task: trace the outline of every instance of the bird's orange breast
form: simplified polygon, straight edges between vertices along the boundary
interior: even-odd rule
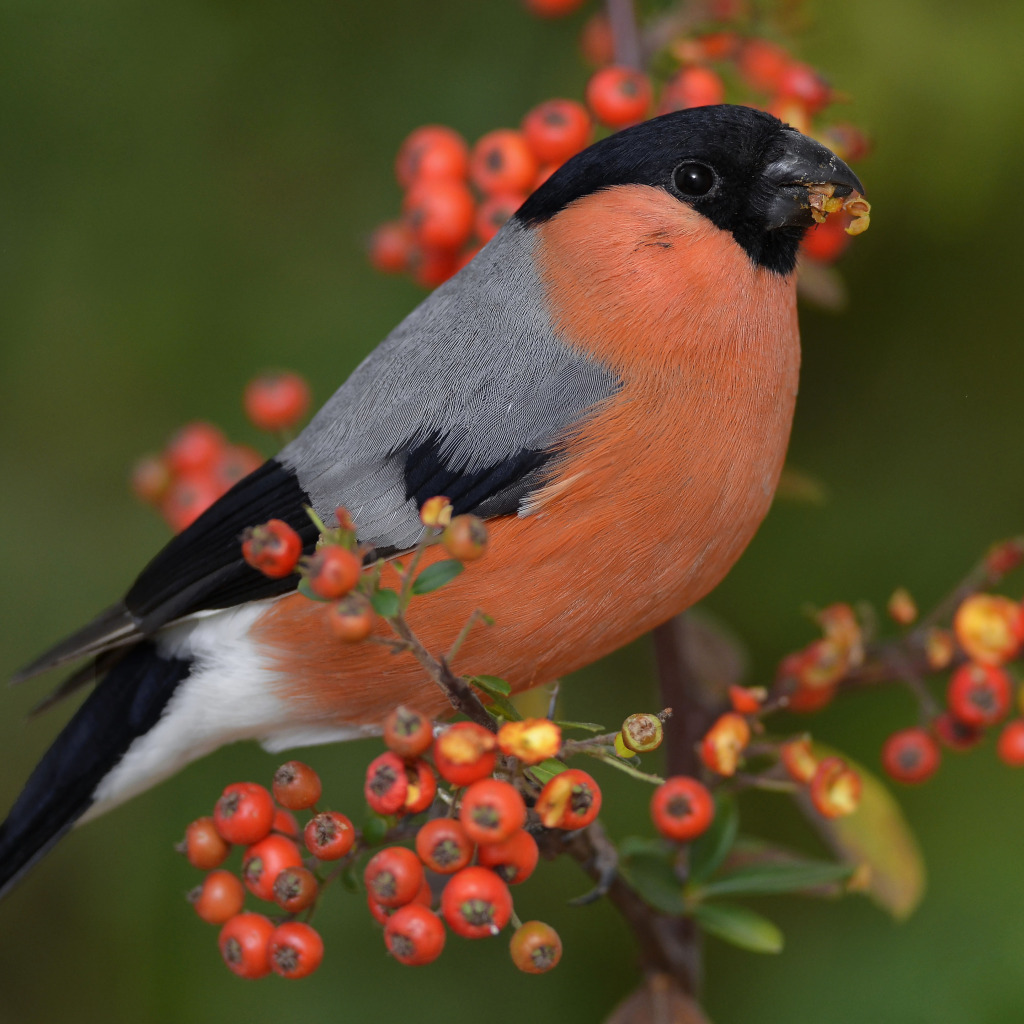
[[[429,649],[442,654],[476,607],[489,612],[495,625],[475,628],[454,664],[462,672],[501,675],[519,691],[587,664],[691,605],[718,583],[741,553],[770,506],[785,453],[796,396],[799,354],[794,281],[756,267],[730,236],[660,189],[630,186],[604,191],[576,202],[539,228],[535,258],[551,322],[560,339],[614,369],[622,388],[570,436],[548,483],[531,497],[525,515],[492,520],[489,552],[443,591],[414,602],[408,618]],[[278,600],[254,628],[254,637],[271,656],[288,699],[306,706],[310,720],[374,723],[401,700],[438,713],[446,704],[412,659],[373,644],[340,645],[329,637],[319,606],[298,595]]]

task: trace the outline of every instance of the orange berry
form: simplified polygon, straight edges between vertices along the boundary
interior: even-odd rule
[[[451,874],[468,865],[473,855],[474,845],[460,821],[452,818],[437,818],[425,823],[418,831],[415,840],[416,850],[423,863],[431,870],[441,874]]]
[[[192,866],[202,870],[209,870],[219,867],[230,853],[230,844],[223,839],[217,830],[214,820],[210,817],[203,817],[194,821],[187,826],[184,840],[177,849],[184,853]]]
[[[409,225],[402,221],[391,221],[380,225],[373,231],[367,245],[368,254],[371,265],[377,270],[383,273],[403,273],[410,269],[415,242],[415,237]]]
[[[246,529],[242,538],[242,554],[245,561],[251,566],[270,578],[282,578],[292,573],[302,553],[302,541],[298,533],[289,524],[279,519],[273,519],[264,524]]]
[[[400,812],[404,814],[416,814],[426,810],[432,805],[437,791],[437,782],[436,777],[429,763],[423,760],[418,760],[405,768],[408,782],[405,802]]]
[[[212,479],[216,486],[225,493],[239,481],[261,466],[265,461],[262,455],[247,446],[237,445],[227,445],[223,451],[221,456],[212,469],[211,473]]]
[[[476,235],[482,243],[488,243],[514,214],[522,204],[526,197],[524,193],[508,193],[502,192],[487,197],[478,208],[475,220],[475,231]]]
[[[901,587],[895,590],[887,602],[887,612],[892,619],[899,624],[904,626],[912,624],[917,619],[918,611],[916,603],[907,588]]]
[[[510,942],[510,955],[516,967],[525,973],[536,974],[545,973],[558,965],[562,955],[562,944],[557,932],[547,923],[533,920],[525,922],[514,933]]]
[[[562,17],[573,12],[582,6],[585,0],[524,0],[526,8],[533,14],[539,17],[550,18]]]
[[[539,850],[536,841],[532,835],[521,827],[505,839],[499,842],[482,844],[478,849],[477,860],[479,865],[493,870],[509,885],[520,884],[530,877],[535,869],[539,860]]]
[[[454,250],[463,245],[469,238],[473,229],[476,205],[473,197],[467,186],[461,181],[442,179],[431,179],[417,182],[407,194],[403,204],[404,215],[418,243],[427,248]]]
[[[713,821],[715,811],[714,800],[705,786],[696,779],[686,776],[675,776],[669,778],[655,790],[650,803],[650,814],[655,827],[662,836],[677,842],[687,842],[704,833]]]
[[[765,39],[750,39],[741,48],[738,65],[741,75],[751,87],[758,91],[774,93],[778,90],[779,84],[790,62],[789,54],[781,47]]]
[[[434,288],[442,284],[455,274],[458,267],[458,257],[453,249],[445,248],[423,247],[412,251],[410,262],[410,270],[415,281],[423,287]]]
[[[884,770],[897,781],[909,784],[917,784],[925,781],[932,776],[939,767],[940,753],[938,745],[929,733],[919,728],[911,728],[896,733],[888,737],[882,749],[881,759]]]
[[[165,461],[161,457],[151,455],[142,458],[136,462],[131,475],[131,486],[134,494],[145,503],[157,505],[166,493],[172,482],[172,475]]]
[[[600,67],[611,63],[614,59],[614,38],[607,15],[602,11],[591,16],[583,27],[580,38],[580,49],[585,61],[595,67]]]
[[[355,830],[349,818],[339,812],[325,811],[312,818],[304,828],[304,841],[307,848],[317,859],[326,861],[340,859],[350,851],[355,841]]]
[[[417,896],[424,882],[423,866],[415,854],[407,848],[395,846],[380,850],[369,860],[364,871],[364,882],[368,892],[375,901],[386,907],[397,907],[410,902]]]
[[[511,129],[498,129],[484,135],[473,148],[470,169],[471,180],[486,196],[501,193],[526,193],[531,189],[538,170],[538,161],[522,132]]]
[[[973,661],[985,664],[999,665],[1015,658],[1020,651],[1024,632],[1024,611],[1019,604],[1003,596],[978,593],[970,596],[959,605],[954,617],[953,626],[958,643]]]
[[[744,717],[734,712],[729,712],[719,717],[702,739],[700,749],[701,759],[709,769],[721,775],[728,776],[735,774],[740,762],[742,754],[750,740],[750,726]]]
[[[762,687],[753,687],[749,688],[736,685],[730,685],[728,691],[730,702],[734,711],[740,714],[749,715],[758,713],[767,697],[767,691]]]
[[[293,914],[305,909],[315,901],[319,888],[316,876],[308,869],[301,865],[286,868],[279,873],[274,881],[272,889],[273,900],[283,909]]]
[[[356,643],[363,640],[372,633],[376,618],[371,602],[362,594],[354,591],[339,600],[328,605],[324,613],[330,630],[337,639],[347,643]]]
[[[1018,719],[1008,722],[1001,732],[997,745],[997,754],[1002,761],[1009,766],[1014,767],[1024,766],[1024,719]]]
[[[265,916],[254,913],[240,913],[229,919],[222,928],[218,940],[221,955],[230,970],[240,977],[253,979],[265,976],[271,972],[269,943],[275,927]]]
[[[516,757],[528,765],[534,765],[556,756],[562,745],[562,735],[560,727],[549,719],[527,719],[517,722],[507,722],[498,730],[497,739],[499,747],[506,755]]]
[[[490,775],[495,768],[497,743],[495,735],[474,722],[459,722],[447,728],[435,738],[433,750],[434,764],[442,778],[458,786],[464,786]]]
[[[210,473],[191,473],[175,478],[160,503],[160,513],[174,532],[181,532],[190,526],[224,493],[223,489]]]
[[[446,527],[450,524],[453,510],[451,503],[447,497],[439,495],[431,497],[424,501],[420,509],[420,520],[427,527]]]
[[[244,406],[247,417],[259,430],[278,431],[292,428],[307,414],[311,403],[311,392],[308,384],[302,376],[291,371],[262,375],[249,382],[244,392]]]
[[[940,670],[948,666],[952,660],[955,653],[955,645],[952,635],[947,631],[934,627],[927,632],[925,644],[926,655],[930,667],[934,670]]]
[[[385,815],[398,813],[405,805],[408,794],[409,783],[403,760],[389,750],[372,760],[367,768],[364,787],[364,795],[369,805],[376,813]]]
[[[845,229],[850,219],[838,214],[832,214],[825,222],[812,225],[805,234],[801,244],[801,252],[809,258],[824,264],[830,264],[836,261],[845,251],[851,240]]]
[[[544,827],[571,830],[582,828],[591,823],[598,815],[602,800],[600,788],[590,775],[578,769],[569,769],[560,773],[546,783],[536,801],[535,809]]]
[[[582,104],[568,99],[551,99],[536,106],[523,118],[522,127],[523,135],[538,161],[544,164],[561,164],[586,147],[591,138],[592,126],[591,116]]]
[[[296,979],[308,976],[318,968],[323,958],[323,943],[319,934],[308,924],[293,921],[283,923],[276,928],[269,939],[268,949],[270,966],[274,972],[286,978]]]
[[[839,757],[826,757],[820,762],[810,785],[810,794],[815,807],[824,817],[833,818],[852,814],[860,803],[861,781],[859,775],[848,767],[845,761]]]
[[[809,783],[814,776],[818,763],[813,754],[810,738],[805,736],[782,743],[779,748],[780,758],[786,770],[792,779],[800,783]]]
[[[613,65],[597,71],[588,82],[586,89],[586,101],[593,114],[603,123],[614,129],[620,129],[643,120],[650,108],[652,99],[652,88],[649,78],[643,73],[631,68]]]
[[[411,903],[397,909],[387,920],[385,926],[385,942],[389,952],[401,963],[412,966],[424,965],[437,959],[443,950],[446,934],[442,921],[432,910],[418,903]]]
[[[526,821],[526,807],[521,795],[511,783],[491,778],[478,780],[469,786],[462,798],[460,810],[460,820],[469,838],[479,844],[502,842],[514,832],[522,828]]]
[[[947,748],[959,752],[963,752],[973,748],[984,738],[984,731],[978,727],[967,725],[951,712],[947,711],[937,717],[933,723],[933,730],[938,738]]]
[[[274,798],[282,807],[292,810],[302,810],[312,807],[320,798],[322,790],[322,783],[316,771],[300,761],[290,761],[281,765],[275,772],[272,789]]]
[[[212,467],[220,455],[226,443],[223,433],[213,425],[203,422],[194,422],[186,425],[175,433],[168,444],[163,457],[171,471],[175,474],[197,473]]]
[[[271,834],[248,848],[243,856],[242,871],[245,884],[251,893],[261,899],[270,901],[274,900],[274,885],[279,874],[287,868],[300,867],[302,863],[302,856],[295,842],[283,835]]]
[[[224,790],[215,807],[213,818],[217,832],[227,842],[242,845],[249,845],[263,839],[270,831],[274,818],[274,807],[271,795],[264,787],[254,783],[243,782],[229,785]]]
[[[291,812],[281,808],[275,810],[272,827],[272,831],[282,834],[294,839],[299,839],[300,832],[296,818]]]
[[[474,561],[482,557],[486,550],[488,539],[487,529],[482,520],[474,515],[464,514],[453,518],[442,533],[441,543],[452,557],[464,562]]]
[[[244,904],[245,892],[243,885],[236,875],[226,870],[216,870],[209,873],[202,884],[191,892],[188,897],[199,917],[210,924],[223,924],[242,910]]]
[[[777,88],[780,95],[797,100],[812,114],[817,113],[831,102],[832,92],[827,82],[809,65],[798,62],[792,62],[787,65],[778,79]]]
[[[395,171],[400,186],[405,189],[412,187],[416,181],[442,179],[465,179],[468,170],[469,156],[468,146],[460,134],[450,127],[439,125],[427,125],[416,129],[403,141],[396,158]]]
[[[692,66],[683,68],[665,84],[659,104],[659,113],[666,113],[679,110],[723,103],[725,98],[725,86],[720,76],[710,69],[702,66]]]
[[[441,905],[442,913],[450,928],[458,934],[467,938],[483,938],[495,935],[507,924],[512,912],[512,898],[507,886],[494,872],[482,867],[467,867],[451,877],[442,893]]]
[[[362,560],[356,553],[334,544],[319,548],[305,560],[304,569],[310,590],[319,597],[331,600],[343,597],[353,589],[359,581],[362,571]]]
[[[382,738],[389,749],[400,757],[410,759],[418,757],[426,752],[433,742],[433,732],[431,720],[420,712],[407,706],[399,706],[385,718]]]
[[[947,694],[947,704],[954,715],[967,725],[979,728],[994,725],[1007,715],[1012,701],[1012,686],[1008,674],[1001,667],[968,662],[958,667],[951,676]]]

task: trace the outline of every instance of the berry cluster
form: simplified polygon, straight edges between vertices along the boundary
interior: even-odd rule
[[[840,97],[814,68],[795,59],[783,46],[738,26],[738,31],[687,31],[668,35],[650,61],[657,74],[614,64],[611,31],[605,14],[597,14],[585,25],[580,43],[585,57],[598,67],[585,85],[584,102],[563,98],[547,99],[528,112],[517,129],[503,127],[487,133],[472,146],[454,129],[439,124],[417,128],[402,142],[395,164],[396,177],[404,193],[401,218],[379,226],[368,243],[371,264],[385,273],[408,273],[423,286],[436,287],[466,265],[533,191],[565,162],[607,130],[618,130],[660,113],[730,101],[763,108],[828,145],[843,159],[856,161],[868,154],[867,140],[854,125],[830,120],[825,112]],[[806,260],[828,265],[840,257],[851,236],[867,228],[867,204],[860,200],[856,210],[836,202],[821,209],[802,246]],[[564,13],[576,3],[529,0],[539,13]]]
[[[943,614],[931,614],[918,626],[918,606],[905,587],[897,589],[886,604],[889,618],[908,631],[902,641],[880,646],[871,656],[866,631],[849,605],[834,605],[817,614],[824,636],[782,660],[776,683],[791,711],[814,711],[830,702],[843,684],[886,668],[887,655],[896,676],[908,683],[919,701],[921,724],[895,732],[884,743],[881,756],[883,768],[892,779],[909,784],[923,783],[939,769],[942,747],[963,752],[979,744],[987,730],[1005,721],[1015,702],[1024,716],[1024,692],[1011,674],[1009,665],[1020,657],[1024,645],[1024,605],[1008,597],[977,589],[977,584],[994,583],[1024,560],[1024,543],[1018,538],[996,546],[947,603],[951,628],[942,628]],[[996,747],[998,755],[1009,766],[1024,766],[1024,717],[1015,718],[1003,726]],[[945,707],[941,707],[928,687],[926,677],[950,670],[945,696]]]
[[[186,425],[174,434],[160,454],[144,456],[135,464],[131,479],[132,490],[139,499],[156,508],[174,532],[184,531],[203,512],[240,480],[263,464],[264,456],[250,447],[230,443],[220,429],[206,422],[194,422]],[[256,377],[245,388],[244,407],[249,420],[259,429],[284,435],[293,428],[307,415],[311,399],[308,384],[295,373],[278,373]]]

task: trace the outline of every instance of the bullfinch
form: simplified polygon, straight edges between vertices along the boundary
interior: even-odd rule
[[[451,707],[411,656],[371,643],[341,644],[328,632],[322,606],[295,592],[297,577],[270,580],[242,561],[239,535],[272,517],[289,522],[312,552],[318,534],[303,507],[310,506],[328,523],[339,504],[348,509],[373,557],[388,559],[416,546],[423,530],[418,508],[435,494],[489,521],[490,551],[434,599],[412,604],[409,621],[429,650],[445,651],[474,609],[485,609],[495,624],[472,632],[454,662],[457,672],[500,674],[518,692],[584,666],[692,605],[718,583],[739,556],[769,508],[783,462],[797,394],[799,347],[794,273],[800,241],[812,220],[807,186],[831,183],[838,197],[864,191],[856,175],[828,149],[762,111],[721,104],[668,114],[613,134],[568,161],[536,191],[474,260],[409,314],[361,364],[292,443],[239,483],[151,560],[120,602],[21,671],[17,680],[84,658],[59,693],[99,680],[38,765],[0,828],[0,895],[9,888],[78,821],[98,815],[227,742],[256,737],[269,751],[363,736],[400,702],[440,716]]]

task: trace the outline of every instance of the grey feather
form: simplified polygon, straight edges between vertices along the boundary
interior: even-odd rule
[[[407,496],[404,475],[407,451],[430,436],[441,437],[439,456],[445,464],[461,472],[474,472],[527,450],[546,450],[556,445],[597,405],[615,394],[620,383],[612,372],[564,343],[552,331],[533,261],[533,232],[512,221],[457,275],[416,308],[354,372],[303,432],[277,458],[294,470],[320,515],[328,517],[337,505],[344,504],[360,527],[360,539],[379,548],[402,549],[414,545],[421,531],[415,500]],[[517,504],[538,481],[535,474],[513,488]]]

